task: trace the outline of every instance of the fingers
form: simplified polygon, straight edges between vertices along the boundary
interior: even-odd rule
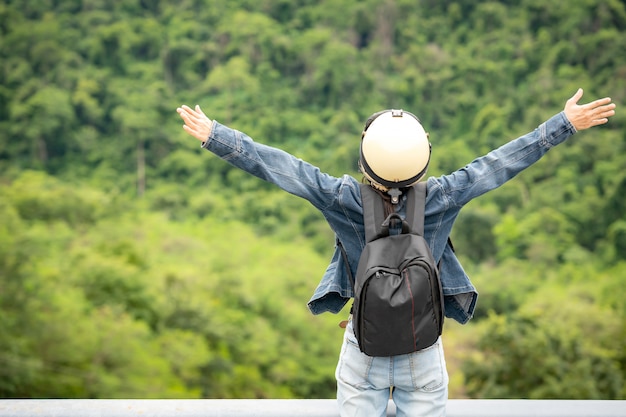
[[[607,123],[609,118],[615,115],[615,110],[616,105],[613,103],[609,103],[611,104],[600,105],[588,111],[591,113],[589,114],[590,124],[591,126],[595,126]],[[595,101],[604,103],[608,102],[604,99],[600,100]]]
[[[197,122],[193,116],[188,110],[188,108],[185,109],[186,106],[183,106],[183,108],[178,108],[177,111],[183,120],[185,124],[183,127],[187,129],[184,130],[188,130],[190,126],[197,127],[198,123]]]
[[[200,119],[204,115],[203,113],[199,113],[192,109],[186,105],[183,105],[177,109],[177,111],[181,117],[185,118],[191,121],[196,121]],[[196,106],[197,109],[200,106]]]
[[[196,126],[205,124],[208,118],[200,110],[200,114],[196,111],[185,105],[183,105],[177,109],[177,111],[186,124]],[[199,110],[199,105],[195,107]]]
[[[589,121],[585,127],[586,128],[592,127],[604,124],[608,122],[608,118],[597,118]]]
[[[177,112],[184,121],[183,129],[189,134],[201,141],[206,141],[212,129],[212,122],[202,111],[198,105],[195,106],[195,110],[186,105],[182,105],[181,107],[177,108]]]
[[[197,106],[196,104],[195,108],[196,112],[203,116],[205,116],[205,115],[198,104]]]
[[[616,106],[613,102],[611,104],[595,108],[595,113],[596,117],[605,118],[611,117],[615,114],[615,110],[614,110]]]
[[[606,97],[604,98],[598,99],[586,104],[580,105],[586,109],[591,109],[611,103],[611,97]],[[583,89],[579,88],[575,94],[571,98],[567,100],[566,105],[570,107],[576,106],[582,97],[583,95]]]
[[[582,98],[583,94],[583,89],[581,88],[579,88],[575,94],[569,99],[567,100],[567,104],[569,105],[573,105],[577,104],[580,99]]]
[[[177,112],[182,115],[182,114],[186,114],[186,115],[195,117],[204,116],[204,113],[200,112],[198,112],[199,106],[196,105],[196,110],[193,109],[186,105],[182,105],[181,107],[177,108]]]
[[[601,106],[610,105],[608,104],[612,101],[610,97],[606,97],[604,98],[595,100],[591,102],[584,105],[583,106],[583,107],[590,108],[597,108]],[[613,105],[613,109],[615,107],[614,103]]]

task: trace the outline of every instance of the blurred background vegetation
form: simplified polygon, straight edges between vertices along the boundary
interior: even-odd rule
[[[330,398],[335,396],[334,370],[343,333],[336,324],[348,314],[312,316],[305,306],[325,268],[334,242],[323,217],[307,204],[237,170],[200,149],[196,140],[184,134],[175,108],[181,104],[200,104],[209,116],[314,163],[332,175],[355,174],[361,125],[367,116],[382,108],[404,108],[418,115],[431,134],[434,152],[430,175],[448,173],[493,148],[531,130],[558,111],[579,86],[586,90],[583,102],[609,95],[622,108],[626,100],[626,2],[618,0],[547,1],[543,0],[476,1],[470,0],[47,0],[5,1],[0,2],[0,396],[4,398]],[[533,398],[624,399],[626,371],[626,118],[623,110],[606,125],[576,135],[510,183],[467,206],[459,219],[452,239],[480,294],[476,317],[465,327],[448,320],[444,336],[453,398]]]

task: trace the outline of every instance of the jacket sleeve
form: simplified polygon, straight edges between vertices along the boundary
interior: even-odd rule
[[[247,135],[239,131],[227,127],[214,121],[212,130],[208,139],[202,146],[230,164],[255,176],[278,186],[289,193],[306,199],[319,209],[324,209],[330,205],[335,195],[335,188],[340,185],[340,179],[321,172],[318,168],[282,150],[255,142]]]
[[[440,177],[439,182],[447,198],[449,205],[460,207],[477,197],[500,186],[536,162],[553,147],[561,143],[576,132],[576,131],[562,111],[549,119],[532,132],[513,140],[483,156],[476,159],[469,164],[451,174]]]

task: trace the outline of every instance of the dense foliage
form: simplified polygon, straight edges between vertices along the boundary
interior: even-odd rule
[[[305,305],[323,272],[334,240],[322,217],[307,204],[235,169],[198,148],[198,142],[183,133],[175,110],[181,103],[200,104],[209,116],[314,163],[330,174],[355,173],[361,122],[379,108],[404,108],[418,115],[429,130],[434,150],[430,174],[448,173],[489,150],[532,129],[558,111],[579,86],[587,91],[583,101],[608,95],[620,106],[626,102],[626,5],[620,0],[539,1],[374,0],[121,0],[5,1],[0,2],[0,397],[167,398],[176,397],[309,398],[334,396],[334,368],[343,331],[336,324],[346,316],[311,316]],[[626,398],[626,290],[626,153],[625,114],[622,110],[606,125],[576,135],[510,183],[468,205],[460,217],[453,236],[458,251],[481,294],[476,317],[467,327],[448,323],[445,336],[453,396],[493,398]]]

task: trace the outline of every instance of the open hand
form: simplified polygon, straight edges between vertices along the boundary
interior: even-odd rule
[[[203,142],[207,141],[212,129],[212,121],[204,114],[199,105],[196,105],[194,110],[185,105],[184,104],[176,110],[186,124],[182,128],[189,134]]]
[[[583,91],[580,87],[577,92],[566,102],[564,110],[566,116],[577,131],[584,130],[591,127],[607,123],[609,118],[615,114],[614,108],[617,106],[612,102],[610,97],[599,99],[586,104],[580,105],[577,104],[583,95]]]

